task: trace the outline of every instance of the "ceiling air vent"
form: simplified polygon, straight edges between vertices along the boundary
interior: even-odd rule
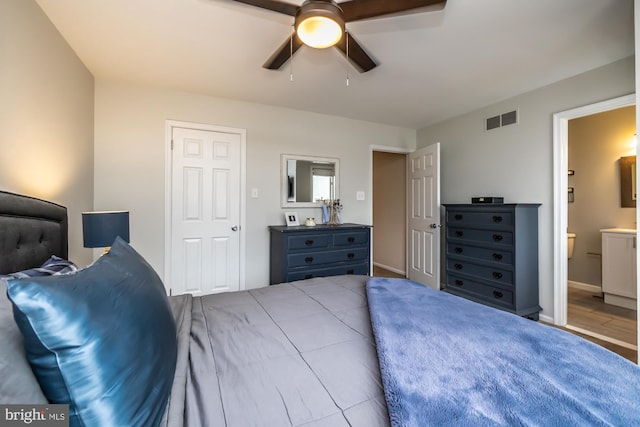
[[[487,131],[499,128],[505,126],[517,123],[517,109],[503,114],[494,116],[486,119],[485,122],[485,130]]]

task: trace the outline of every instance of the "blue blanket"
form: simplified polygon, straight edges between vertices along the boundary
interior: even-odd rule
[[[390,418],[393,426],[485,426],[490,425],[521,426],[640,426],[640,367],[603,348],[564,331],[466,300],[407,280],[372,278],[366,284],[372,323]]]

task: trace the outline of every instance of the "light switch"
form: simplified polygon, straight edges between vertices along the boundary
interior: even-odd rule
[[[251,191],[251,197],[254,198],[258,198],[258,189],[256,188],[252,188]]]
[[[356,194],[356,200],[360,201],[364,201],[365,199],[365,192],[363,191],[357,191]]]

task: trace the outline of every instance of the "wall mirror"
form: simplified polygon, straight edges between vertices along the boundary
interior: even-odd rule
[[[621,207],[636,207],[636,156],[620,157],[620,177],[621,199]]]
[[[318,207],[322,200],[334,199],[339,198],[338,192],[339,186],[339,159],[335,158],[282,154],[281,159],[281,207]]]

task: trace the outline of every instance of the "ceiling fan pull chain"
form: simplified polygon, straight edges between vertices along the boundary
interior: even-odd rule
[[[293,31],[290,36],[290,59],[289,57],[290,65],[290,81],[293,82]]]
[[[346,46],[346,50],[345,48],[346,54],[347,63],[346,70],[346,85],[348,88],[349,84],[349,33],[345,31],[345,35],[346,39],[345,38]]]

